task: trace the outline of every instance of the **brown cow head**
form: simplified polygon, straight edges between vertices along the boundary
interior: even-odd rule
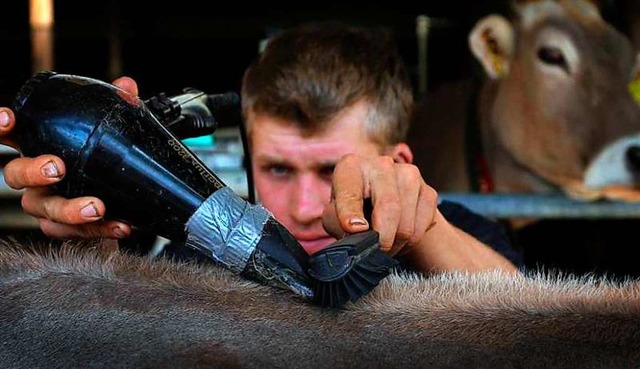
[[[596,7],[590,2],[584,0],[525,1],[515,6],[517,15],[512,22],[499,15],[491,15],[479,21],[470,34],[470,47],[492,81],[485,91],[481,110],[484,140],[488,143],[486,152],[498,191],[541,191],[550,188],[549,183],[559,186],[572,196],[584,199],[609,198],[640,200],[640,110],[627,89],[636,74],[636,53],[628,39],[603,20]],[[524,170],[538,174],[543,180],[533,180],[531,176],[517,182],[513,178],[523,178],[518,172]]]

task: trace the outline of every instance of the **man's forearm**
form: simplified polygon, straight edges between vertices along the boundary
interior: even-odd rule
[[[436,223],[425,235],[419,244],[411,246],[409,250],[403,255],[416,270],[426,272],[438,272],[456,270],[461,271],[476,272],[493,269],[498,269],[509,272],[517,272],[516,266],[499,253],[450,223],[438,212],[435,219]]]

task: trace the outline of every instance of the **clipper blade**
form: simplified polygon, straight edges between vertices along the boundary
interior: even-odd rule
[[[399,262],[379,250],[378,232],[372,230],[360,233],[352,234],[338,241],[331,246],[312,255],[309,259],[310,267],[309,274],[317,280],[314,297],[315,302],[323,306],[339,308],[349,301],[355,301],[369,292],[383,280],[390,272]]]

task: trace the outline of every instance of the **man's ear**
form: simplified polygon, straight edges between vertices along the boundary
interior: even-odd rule
[[[469,46],[472,52],[482,65],[488,76],[494,79],[499,78],[508,73],[510,60],[513,55],[514,43],[514,31],[510,22],[502,16],[498,15],[489,15],[478,22],[474,27],[469,36]]]
[[[403,143],[399,143],[391,147],[389,151],[388,150],[388,155],[392,157],[396,163],[404,163],[411,164],[413,161],[413,154],[410,148],[407,144]]]

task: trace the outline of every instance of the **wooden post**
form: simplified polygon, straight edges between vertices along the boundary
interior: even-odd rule
[[[31,33],[32,59],[32,72],[35,73],[42,70],[54,70],[54,34],[53,30],[54,22],[54,9],[53,0],[30,0],[29,7],[29,21]]]

